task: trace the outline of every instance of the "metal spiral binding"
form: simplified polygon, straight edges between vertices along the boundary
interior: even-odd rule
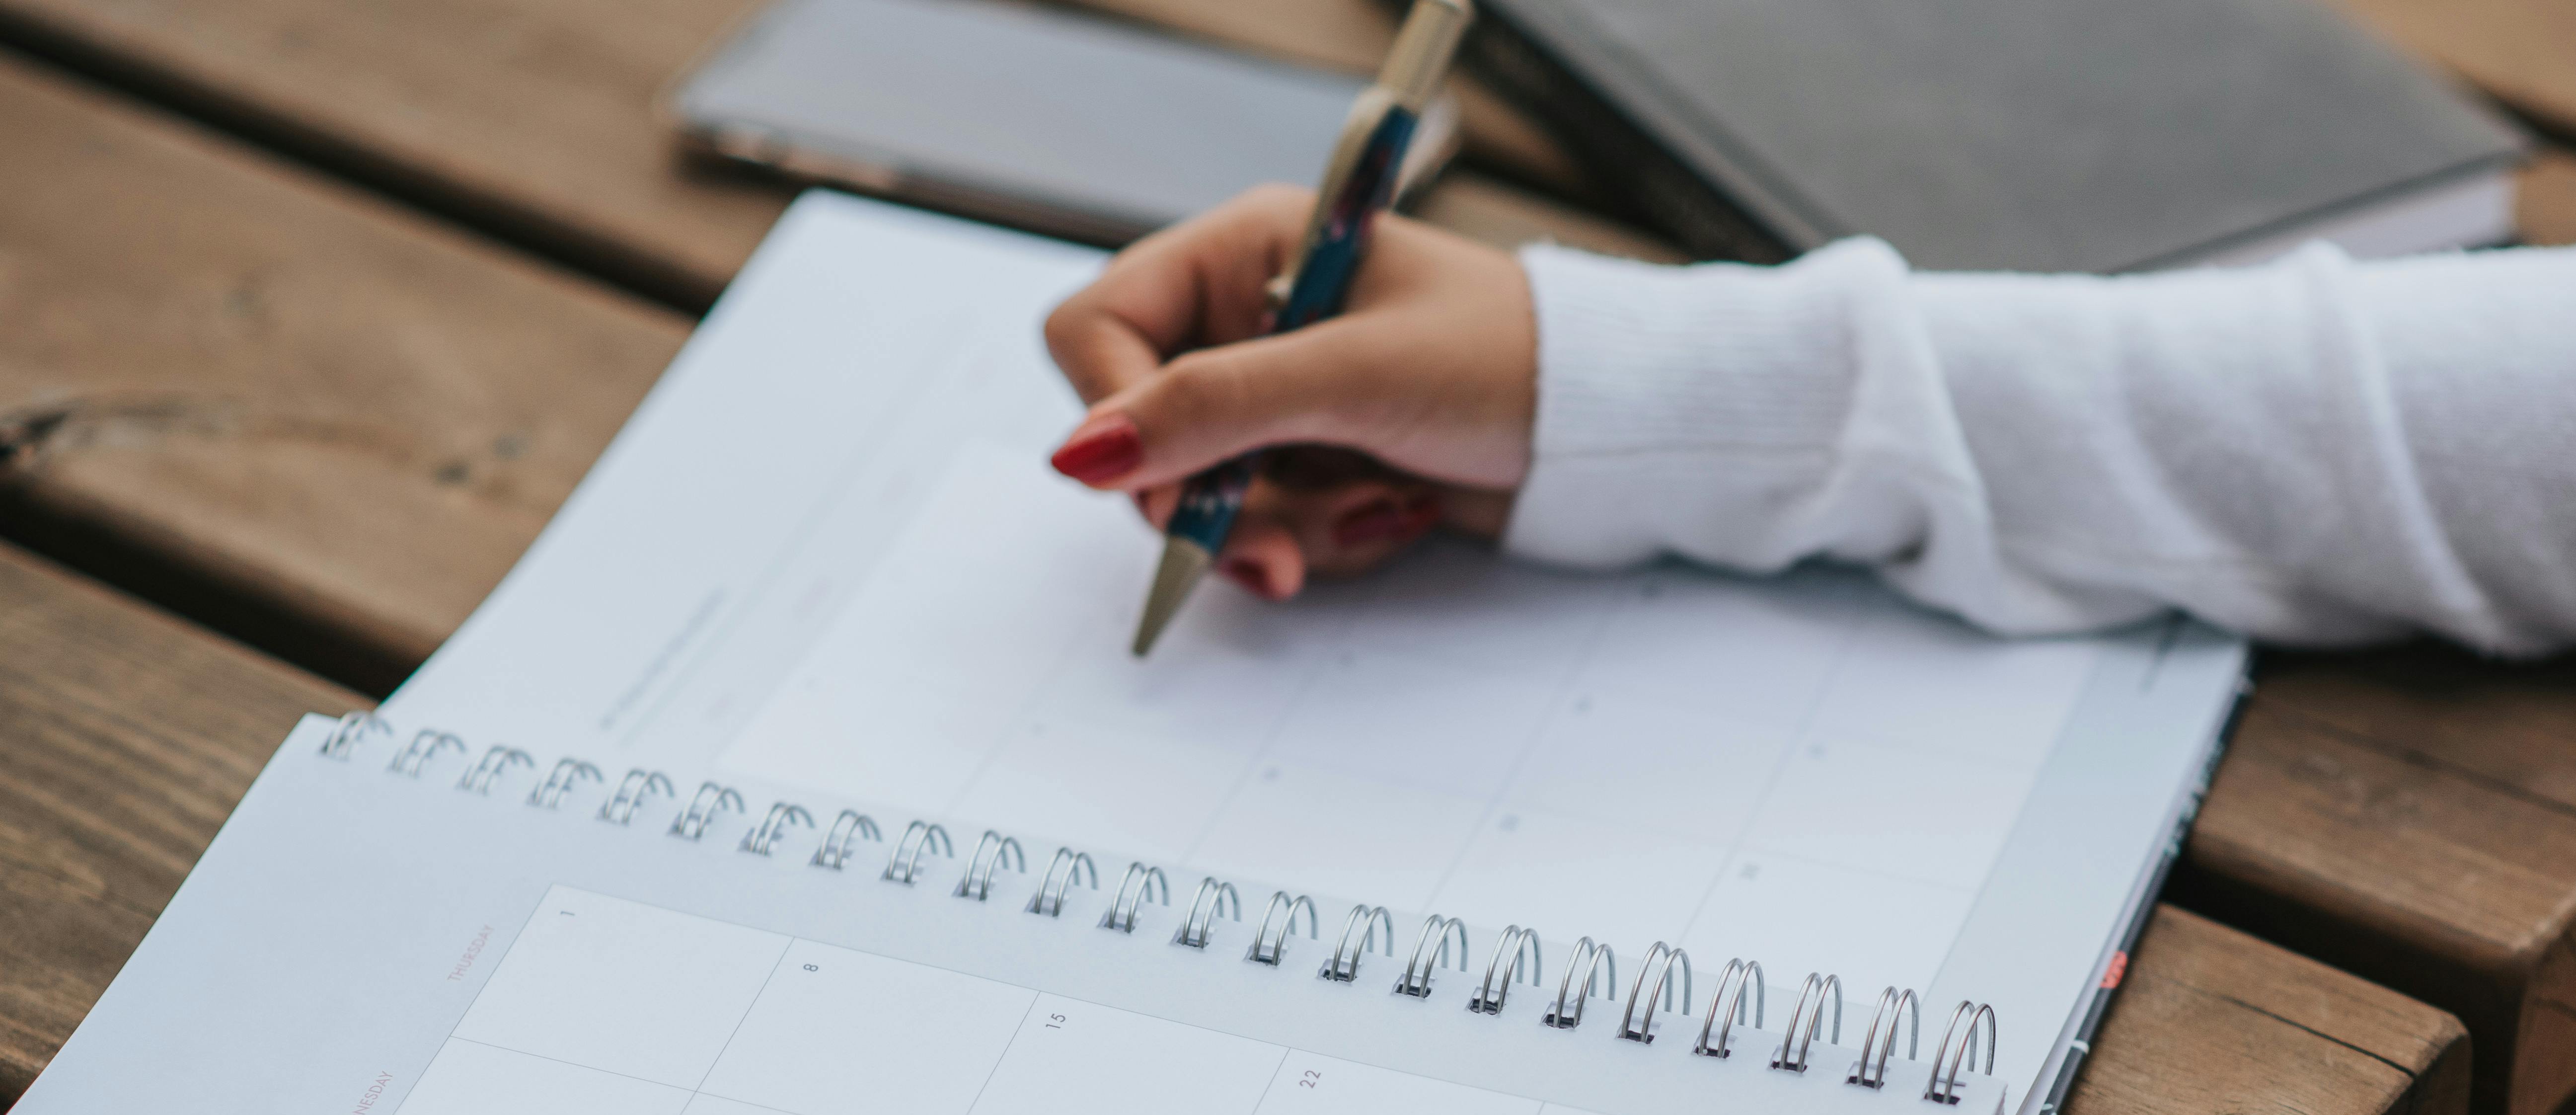
[[[1605,944],[1597,944],[1587,936],[1579,939],[1569,959],[1569,964],[1555,999],[1541,1019],[1544,1025],[1559,1029],[1573,1029],[1579,1025],[1596,979],[1606,970],[1604,997],[1615,1001],[1616,963],[1612,948]],[[1572,982],[1577,971],[1584,973],[1580,990],[1574,990]],[[1573,996],[1569,1004],[1568,994],[1571,989]]]
[[[392,726],[371,711],[353,711],[340,716],[318,751],[324,757],[344,762],[369,734],[380,733],[389,738],[396,734]]]
[[[1991,1005],[1962,1000],[1930,1057],[1931,1073],[1921,1098],[1948,1106],[1961,1103],[1963,1071],[1994,1072],[1997,1019]],[[1694,977],[1688,952],[1657,941],[1635,973],[1617,1037],[1652,1044],[1656,1007],[1688,1015]],[[1921,1004],[1916,992],[1891,985],[1882,991],[1845,1082],[1874,1090],[1886,1087],[1900,1027],[1904,1030],[1909,1061],[1920,1051]],[[1720,972],[1693,1054],[1726,1058],[1736,1025],[1765,1026],[1767,986],[1760,964],[1738,958]],[[1809,973],[1768,1067],[1804,1074],[1820,1031],[1838,1046],[1844,997],[1838,976]],[[1541,1023],[1553,1029],[1577,1029],[1598,983],[1601,997],[1617,1003],[1617,960],[1610,946],[1580,937]],[[1499,1016],[1515,981],[1540,986],[1544,950],[1536,931],[1512,924],[1499,934],[1482,980],[1467,999],[1469,1011]],[[1428,999],[1436,970],[1450,965],[1454,938],[1456,969],[1468,972],[1470,943],[1462,921],[1435,914],[1426,917],[1394,992]],[[1362,958],[1374,950],[1394,958],[1393,921],[1385,906],[1355,905],[1318,977],[1333,982],[1356,982]],[[1320,940],[1318,913],[1310,897],[1278,891],[1268,903],[1245,959],[1279,967],[1302,909],[1310,939]],[[1232,882],[1204,877],[1173,942],[1202,950],[1210,943],[1219,916],[1242,921],[1241,900]],[[1171,888],[1163,870],[1132,862],[1099,926],[1132,934],[1145,901],[1171,905]],[[1026,911],[1057,918],[1077,881],[1099,890],[1099,871],[1089,854],[1059,847]],[[987,830],[954,894],[985,902],[1004,863],[1025,874],[1026,856],[1017,839]],[[896,844],[881,878],[912,886],[929,852],[954,859],[954,846],[942,825],[914,820]],[[673,783],[664,773],[637,767],[628,771],[596,815],[609,823],[628,826],[649,797],[675,797]],[[709,780],[703,783],[668,832],[693,841],[701,839],[721,812],[745,810],[738,791]],[[839,871],[862,839],[883,843],[874,820],[844,808],[809,862]],[[340,716],[318,749],[323,757],[344,762],[374,736],[397,737],[396,728],[369,711]],[[445,750],[471,751],[456,734],[424,727],[392,757],[387,770],[417,780]],[[530,806],[556,810],[583,780],[605,782],[598,766],[566,756],[526,798]],[[781,801],[744,837],[740,849],[767,857],[790,827],[816,827],[804,807]],[[537,766],[526,750],[493,744],[456,785],[487,796],[513,765]],[[1682,971],[1677,994],[1670,977],[1676,964]]]
[[[774,802],[758,827],[746,834],[740,845],[741,851],[769,857],[777,840],[783,835],[787,826],[797,823],[809,828],[815,827],[810,814],[802,806],[785,802]]]
[[[604,777],[597,767],[587,762],[571,758],[561,758],[556,764],[542,784],[532,791],[528,799],[528,805],[546,809],[556,809],[582,777],[595,781],[604,781]]]
[[[1043,878],[1039,889],[1026,908],[1026,912],[1052,917],[1060,916],[1066,892],[1078,877],[1088,874],[1090,888],[1096,891],[1100,887],[1096,866],[1088,854],[1060,847]]]
[[[1333,952],[1319,972],[1319,978],[1337,982],[1353,982],[1357,976],[1360,958],[1368,952],[1372,943],[1380,940],[1379,927],[1384,926],[1384,955],[1393,959],[1393,927],[1390,915],[1384,906],[1354,905],[1346,919],[1345,926]],[[1366,926],[1355,951],[1352,940],[1352,932]]]
[[[1985,1061],[1983,1072],[1992,1075],[1997,1038],[1995,1016],[1990,1006],[1964,1000],[1956,1007],[1931,1060],[1933,1072],[1922,1098],[1951,1106],[1959,1103],[1958,1076],[1963,1067],[1974,1062],[1978,1046],[1977,1033],[1980,1020],[1985,1024]],[[1954,1048],[1952,1042],[1964,1016],[1966,1027],[1964,1039]]]
[[[871,818],[854,810],[843,809],[828,834],[809,861],[812,865],[837,871],[841,869],[852,851],[855,841],[861,837],[874,842],[882,842],[882,833]]]
[[[1159,905],[1170,906],[1170,888],[1167,879],[1159,868],[1133,862],[1124,876],[1111,905],[1100,923],[1100,927],[1131,934],[1134,930],[1139,905],[1151,894],[1159,892]]]
[[[1512,924],[1501,934],[1491,955],[1483,980],[1467,1002],[1469,1011],[1490,1015],[1499,1014],[1503,1008],[1510,984],[1516,979],[1526,959],[1529,972],[1528,983],[1537,987],[1541,981],[1541,941],[1535,931]]]
[[[1241,921],[1241,905],[1239,896],[1232,884],[1210,876],[1204,878],[1190,905],[1188,914],[1174,938],[1174,943],[1201,950],[1209,943],[1214,927],[1213,922],[1218,913],[1230,905],[1232,920]]]
[[[1397,993],[1423,999],[1430,996],[1433,972],[1450,956],[1450,942],[1453,937],[1457,943],[1457,971],[1468,971],[1470,947],[1463,922],[1432,913],[1424,922],[1413,951],[1395,987]],[[1426,960],[1425,951],[1436,937],[1438,949]]]
[[[1837,976],[1811,973],[1802,984],[1801,991],[1785,1029],[1782,1043],[1769,1062],[1770,1068],[1799,1073],[1806,1071],[1810,1049],[1823,1018],[1824,995],[1830,991],[1834,1011],[1830,1043],[1838,1044],[1843,1002],[1841,986]]]
[[[487,749],[483,757],[457,784],[458,789],[487,795],[502,773],[512,764],[522,764],[534,769],[535,761],[526,751],[504,745],[495,745]]]
[[[1282,963],[1287,938],[1292,934],[1297,912],[1302,908],[1307,915],[1309,938],[1319,941],[1320,933],[1316,909],[1309,896],[1299,895],[1292,899],[1284,890],[1275,893],[1267,905],[1252,946],[1246,957],[1247,961],[1276,967]],[[1271,933],[1271,924],[1283,905],[1286,909],[1286,916],[1275,939]]]
[[[1911,989],[1900,990],[1892,985],[1884,989],[1861,1044],[1862,1058],[1852,1066],[1847,1083],[1875,1089],[1884,1088],[1887,1064],[1892,1054],[1899,1022],[1908,1022],[1908,1060],[1914,1060],[1918,1055],[1921,1019],[1919,1000]],[[1880,1037],[1882,1024],[1885,1028],[1885,1038]]]
[[[1744,993],[1749,985],[1755,996],[1750,1025],[1758,1029],[1763,1025],[1767,1006],[1767,992],[1761,967],[1758,963],[1739,959],[1730,960],[1722,972],[1711,1000],[1699,1039],[1693,1051],[1697,1055],[1724,1058],[1730,1056],[1728,1044],[1733,1026],[1744,1021]]]
[[[908,886],[913,884],[918,875],[920,856],[935,844],[943,857],[954,858],[953,843],[942,826],[917,820],[909,825],[890,856],[881,878]]]
[[[1669,985],[1670,972],[1675,962],[1681,965],[1683,977],[1679,999],[1681,1012],[1686,1015],[1692,992],[1692,967],[1686,951],[1657,941],[1641,961],[1617,1037],[1650,1045],[1656,1036],[1652,1033],[1656,1001],[1660,998],[1666,1011],[1672,1011],[1676,1002]],[[1651,989],[1646,982],[1649,971],[1655,974]]]
[[[981,901],[988,900],[994,874],[1007,859],[1014,864],[1013,869],[1025,875],[1026,869],[1025,854],[1017,840],[988,829],[983,835],[970,862],[969,869],[953,892],[954,896]],[[987,859],[988,848],[992,858]]]
[[[701,839],[717,813],[728,810],[738,813],[745,812],[746,807],[740,794],[733,789],[708,780],[695,793],[686,811],[673,821],[669,834],[692,841]]]
[[[599,819],[622,826],[628,825],[637,809],[646,797],[656,793],[672,798],[676,793],[674,786],[664,773],[637,768],[629,771],[622,779],[617,791],[602,807],[598,815]]]
[[[415,779],[419,778],[427,763],[442,750],[452,747],[461,753],[467,750],[465,743],[456,735],[431,729],[421,729],[387,766],[389,770]]]

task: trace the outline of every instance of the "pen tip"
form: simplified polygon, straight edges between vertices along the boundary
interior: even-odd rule
[[[1181,604],[1213,563],[1213,555],[1198,543],[1172,536],[1166,540],[1166,545],[1144,607],[1130,652],[1137,658],[1145,657],[1177,613]]]

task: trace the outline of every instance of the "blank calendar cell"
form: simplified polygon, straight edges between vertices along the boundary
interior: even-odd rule
[[[1508,678],[1523,684],[1557,682],[1577,662],[1616,594],[1615,583],[1607,579],[1540,569],[1521,564],[1496,561],[1489,550],[1441,538],[1420,547],[1369,578],[1367,605],[1358,609],[1340,643],[1362,652],[1442,663],[1480,676]]]
[[[1288,718],[1269,754],[1279,759],[1407,786],[1421,791],[1484,801],[1497,794],[1550,702],[1551,691],[1510,677],[1382,653],[1354,652],[1333,660],[1312,680],[1308,699]]]
[[[1790,753],[1745,840],[1746,849],[1804,858],[1966,891],[1980,886],[2012,826],[2035,771],[1976,764],[1950,756],[1828,740],[1805,745]]]
[[[801,940],[792,947],[702,1086],[703,1092],[783,1111],[820,1114],[859,1106],[924,1115],[961,1115],[969,1109],[1037,996],[1029,990],[952,972]]]
[[[1528,761],[1504,794],[1507,805],[1549,810],[1642,829],[1687,841],[1729,843],[1745,830],[1771,770],[1793,737],[1788,729],[1623,693],[1580,692],[1563,702],[1549,718]]]
[[[546,897],[454,1031],[461,1038],[649,1081],[693,1089],[703,1078],[790,943],[787,937],[558,886]]]
[[[407,1115],[681,1115],[691,1096],[687,1090],[460,1039],[447,1041],[399,1109]]]
[[[1043,1111],[1054,1115],[1196,1115],[1253,1111],[1287,1053],[1285,1048],[1084,1002],[1041,994],[973,1109],[979,1115],[1017,1115]]]
[[[1746,854],[1729,865],[1682,943],[1702,967],[1715,972],[1730,956],[1759,961],[1773,990],[1772,1010],[1785,1011],[1800,982],[1811,971],[1840,975],[1845,998],[1865,1010],[1883,986],[1927,989],[1969,908],[1971,892],[1912,883],[1885,876],[1783,857]]]
[[[1442,913],[1495,929],[1514,922],[1538,928],[1547,942],[1565,945],[1581,934],[1612,943],[1623,955],[1641,951],[1656,939],[1676,939],[1728,858],[1725,845],[1639,839],[1632,826],[1536,811],[1508,810],[1488,820],[1433,903]],[[1530,911],[1584,910],[1579,923],[1535,923]]]
[[[2035,766],[2053,744],[2100,653],[2096,643],[2072,640],[2001,641],[1973,631],[1956,621],[1920,612],[1889,609],[1874,612],[1836,671],[1811,730],[1819,735],[1867,738],[1885,745],[2019,766]]]
[[[1660,570],[1622,580],[1620,603],[1591,648],[1576,683],[1584,691],[1637,694],[1675,705],[1720,714],[1731,722],[1783,728],[1797,727],[1819,695],[1862,614],[1847,585],[1808,578],[1759,592],[1733,581],[1677,570]]]
[[[1290,1051],[1254,1115],[1539,1115],[1540,1104],[1536,1101],[1300,1051]]]

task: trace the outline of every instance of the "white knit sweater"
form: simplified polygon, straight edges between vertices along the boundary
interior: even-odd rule
[[[1602,567],[1671,554],[1736,569],[1768,572],[1811,557],[1867,564],[1908,595],[2000,632],[2051,633],[2114,625],[2176,607],[2265,640],[2340,645],[2430,630],[2490,651],[2527,654],[2576,643],[2576,249],[2528,249],[2357,263],[2321,244],[2264,267],[2121,278],[1915,273],[1882,241],[1840,242],[1783,267],[1654,267],[1543,247],[1524,252],[1537,309],[1540,375],[1534,461],[1505,541],[1512,551],[1548,561]]]

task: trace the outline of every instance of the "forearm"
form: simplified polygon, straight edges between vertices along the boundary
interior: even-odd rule
[[[2527,252],[2357,265],[2321,250],[2261,269],[2122,278],[1910,274],[1884,245],[1856,240],[1783,268],[1645,269],[1542,250],[1525,255],[1539,311],[1541,374],[1535,462],[1506,541],[1523,554],[1581,564],[1612,564],[1667,553],[1758,571],[1817,556],[1874,564],[1901,590],[2001,631],[2046,632],[2109,625],[2177,606],[2265,638],[2343,643],[2429,628],[2489,648],[2532,651],[2576,636],[2576,424],[2576,252]]]

